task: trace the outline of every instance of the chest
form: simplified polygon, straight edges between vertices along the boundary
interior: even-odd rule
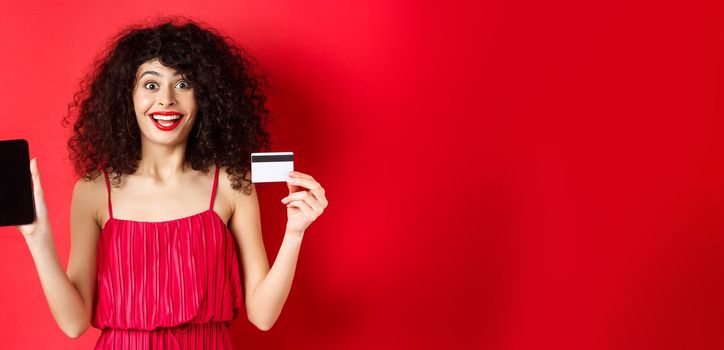
[[[190,216],[212,209],[216,212],[223,222],[227,223],[231,215],[232,211],[224,196],[218,192],[212,196],[211,189],[205,186],[186,184],[188,185],[162,187],[140,186],[135,187],[129,186],[121,188],[112,188],[110,194],[110,202],[113,218],[117,219],[150,222],[156,222],[167,221]],[[100,210],[99,215],[99,222],[102,228],[110,217],[110,210]],[[106,196],[103,200],[103,207],[109,204]]]

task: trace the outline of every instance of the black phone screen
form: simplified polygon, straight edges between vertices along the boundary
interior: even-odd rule
[[[31,174],[29,166],[29,153],[28,142],[23,139],[18,139],[14,140],[0,140],[0,226],[9,226],[27,224],[32,223],[35,219],[35,215],[32,184]]]

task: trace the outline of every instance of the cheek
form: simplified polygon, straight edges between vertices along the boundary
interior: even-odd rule
[[[144,119],[145,115],[149,110],[150,106],[148,98],[144,98],[143,96],[134,96],[133,101],[133,108],[137,118],[136,118],[139,122]]]
[[[184,102],[185,105],[189,111],[196,111],[198,106],[194,97],[192,95],[188,97]]]
[[[134,105],[134,106],[137,110],[142,108],[146,108],[150,102],[152,97],[148,95],[141,92],[134,91],[132,97]]]

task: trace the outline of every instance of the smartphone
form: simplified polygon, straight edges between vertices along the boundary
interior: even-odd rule
[[[0,226],[9,226],[29,224],[35,222],[35,209],[31,174],[29,166],[29,149],[27,140],[21,139],[13,140],[0,140]]]

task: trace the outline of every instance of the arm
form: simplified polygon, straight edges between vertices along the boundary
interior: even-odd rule
[[[230,229],[240,247],[242,258],[244,281],[246,293],[245,305],[249,321],[258,328],[265,331],[270,329],[278,318],[290,291],[295,271],[302,239],[300,235],[286,232],[274,264],[270,270],[262,237],[259,207],[256,189],[253,183],[251,196],[229,188],[229,181],[224,177],[223,183],[233,199],[234,212],[229,222]]]
[[[24,236],[36,266],[40,281],[51,312],[62,331],[71,338],[78,338],[89,327],[95,283],[95,264],[96,244],[99,230],[91,201],[91,184],[79,181],[74,188],[71,209],[71,250],[67,275],[63,270],[56,249],[44,202],[37,165],[31,164],[33,179],[37,218],[35,224],[19,226]]]
[[[284,238],[273,268],[269,269],[262,238],[258,200],[255,185],[251,184],[252,191],[250,196],[243,196],[232,190],[233,205],[231,225],[232,232],[241,246],[247,297],[247,313],[250,321],[262,330],[269,330],[277,319],[289,293],[295,270],[301,244],[306,228],[320,216],[328,205],[324,189],[312,176],[296,171],[291,171],[287,183],[289,195],[281,200],[287,205],[287,221]],[[229,188],[228,178],[224,176],[225,188]],[[244,178],[248,179],[248,172]]]

